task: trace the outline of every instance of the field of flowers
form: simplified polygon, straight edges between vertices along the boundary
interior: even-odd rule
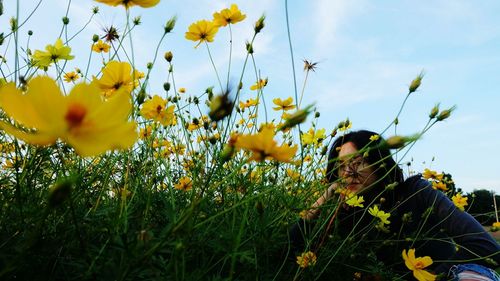
[[[303,253],[291,253],[288,230],[307,210],[329,185],[325,178],[327,152],[332,139],[349,131],[352,125],[347,118],[328,130],[315,127],[320,114],[313,105],[303,105],[300,93],[285,99],[275,99],[266,107],[263,92],[270,77],[261,77],[254,59],[254,44],[266,27],[266,17],[250,19],[234,4],[224,10],[207,12],[208,20],[194,21],[187,30],[177,30],[174,40],[190,40],[199,51],[206,51],[217,79],[200,95],[192,94],[176,84],[176,54],[167,50],[162,41],[177,28],[175,16],[165,23],[163,37],[151,47],[151,61],[144,70],[134,65],[134,28],[140,24],[140,18],[132,18],[130,11],[136,8],[153,8],[161,0],[98,0],[92,14],[99,13],[99,5],[108,4],[122,10],[126,20],[126,28],[119,30],[111,26],[88,42],[90,53],[73,53],[71,40],[80,34],[68,34],[66,29],[69,19],[63,19],[60,38],[46,38],[46,49],[40,50],[18,45],[18,37],[32,35],[15,16],[0,31],[0,50],[3,55],[0,62],[0,247],[0,280],[313,280],[333,274],[340,280],[357,280],[372,275],[375,280],[409,278],[425,271],[411,266],[404,275],[393,273],[375,258],[376,247],[367,248],[360,239],[328,237],[321,249],[304,249]],[[229,58],[228,73],[220,73],[209,50],[217,32],[246,32],[237,28],[240,21],[254,21],[241,69],[231,68],[232,44],[227,44]],[[435,124],[449,117],[454,107],[444,110],[436,106],[430,111],[427,125],[414,136],[390,136],[385,144],[397,151],[407,150]],[[462,210],[468,205],[468,198],[455,190],[451,176],[426,169],[423,176],[432,181],[433,187],[447,193]],[[353,195],[343,202],[355,208],[364,208],[373,218],[371,228],[383,228],[390,214],[365,205],[362,196]],[[164,92],[149,94],[150,75],[155,71],[165,72]],[[411,82],[398,114],[387,129],[398,125],[397,119],[407,101],[418,88],[424,77],[421,73]],[[401,254],[401,262],[429,263],[429,257],[415,257],[414,248]],[[306,87],[308,75],[316,70],[316,63],[305,60],[302,89]],[[88,57],[88,64],[75,69],[67,66],[77,56]],[[255,79],[250,81],[243,79],[246,72],[255,73]],[[97,70],[89,67],[91,61],[103,63]],[[242,91],[251,93],[252,98],[241,98]],[[239,81],[229,81],[230,74],[239,77]],[[0,1],[0,15],[6,4]],[[384,240],[379,246],[387,245],[392,240]],[[268,114],[277,114],[278,118],[268,118]]]

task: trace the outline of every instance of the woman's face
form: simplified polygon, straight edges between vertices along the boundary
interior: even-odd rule
[[[338,175],[341,182],[345,183],[347,189],[355,193],[359,193],[371,186],[375,183],[377,179],[373,165],[370,165],[359,153],[353,142],[347,142],[340,147],[338,165]]]

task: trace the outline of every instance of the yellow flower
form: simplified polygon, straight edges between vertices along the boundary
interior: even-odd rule
[[[109,61],[103,69],[101,78],[99,79],[94,78],[93,82],[101,89],[105,97],[109,97],[113,96],[115,92],[119,90],[124,89],[126,93],[130,94],[134,88],[136,84],[132,77],[132,69],[129,63],[125,62]]]
[[[241,102],[240,100],[239,105],[240,109],[244,110],[243,109],[251,107],[251,106],[255,106],[259,104],[259,100],[257,99],[249,99],[244,102]]]
[[[448,189],[447,184],[441,181],[438,182],[434,181],[432,183],[432,188],[438,190],[447,191]]]
[[[500,222],[497,221],[493,223],[491,228],[490,230],[491,232],[495,232],[499,230],[500,228]]]
[[[286,144],[278,147],[276,141],[273,139],[274,135],[274,131],[267,128],[263,128],[260,132],[254,135],[245,135],[239,136],[235,144],[236,147],[243,149],[249,150],[253,152],[250,160],[259,161],[263,161],[267,159],[273,159],[282,162],[291,162],[291,161],[297,150],[297,146],[290,147]]]
[[[59,60],[70,60],[74,58],[74,56],[70,55],[71,49],[69,46],[65,46],[60,38],[56,40],[55,45],[50,45],[50,44],[45,47],[46,51],[36,50],[35,51],[32,57],[34,61],[34,65],[40,67],[46,67],[50,66],[53,62],[57,62]]]
[[[263,88],[267,85],[268,81],[268,78],[264,78],[266,79],[258,79],[260,80],[255,83],[257,84],[252,85],[250,88],[250,90],[258,90]]]
[[[430,179],[438,181],[441,181],[443,178],[443,174],[437,173],[437,172],[426,168],[423,173],[422,176],[424,179]]]
[[[192,189],[192,182],[191,178],[187,177],[183,177],[179,179],[178,183],[175,184],[174,187],[176,189],[184,191],[188,191]]]
[[[77,72],[72,71],[70,72],[65,73],[64,78],[63,78],[65,82],[69,82],[67,83],[73,82],[79,79],[80,77]]]
[[[462,193],[456,193],[452,198],[452,200],[455,206],[462,211],[464,211],[466,206],[468,205],[467,200],[469,199],[466,197],[464,197],[460,194]]]
[[[128,9],[128,8],[136,5],[141,7],[143,8],[147,8],[152,7],[156,5],[161,1],[159,0],[94,0],[97,2],[103,3],[112,6],[124,5],[123,6]]]
[[[213,22],[205,20],[200,20],[195,23],[191,24],[188,29],[188,32],[185,33],[185,38],[192,41],[199,41],[195,48],[199,46],[203,42],[213,42],[215,36],[218,31],[218,28]]]
[[[72,146],[80,156],[94,156],[113,149],[126,149],[133,145],[137,139],[136,124],[127,120],[132,108],[129,95],[119,95],[115,98],[106,101],[102,99],[99,89],[95,85],[83,83],[75,85],[68,96],[63,95],[54,80],[48,77],[37,77],[30,80],[25,95],[11,83],[0,89],[0,105],[8,116],[27,128],[36,130],[28,132],[15,127],[6,122],[0,122],[0,127],[8,133],[28,143],[39,145],[50,145],[60,139]]]
[[[315,131],[312,127],[307,133],[303,133],[301,137],[302,143],[305,145],[313,144],[317,147],[326,137],[325,133],[325,129],[320,129]]]
[[[106,43],[101,40],[100,39],[97,43],[93,44],[92,49],[94,52],[101,53],[101,52],[108,53],[110,48],[110,45]]]
[[[176,125],[176,118],[174,113],[175,105],[169,106],[168,108],[166,107],[167,101],[155,94],[152,99],[149,99],[142,104],[140,111],[141,116],[145,118],[160,122],[163,126]]]
[[[243,20],[246,18],[246,15],[241,13],[241,12],[236,4],[232,4],[229,10],[227,8],[213,14],[213,20],[214,24],[218,27],[222,26],[226,26],[229,24],[234,24]]]
[[[390,217],[390,213],[385,213],[384,211],[380,210],[379,209],[377,205],[372,206],[374,207],[370,207],[368,212],[373,216],[379,218],[382,224],[390,224],[390,221],[387,219]]]
[[[433,274],[423,269],[425,268],[433,263],[432,259],[428,256],[421,257],[415,258],[415,249],[409,249],[408,253],[407,255],[406,250],[403,249],[402,256],[408,269],[413,270],[413,276],[419,281],[432,281],[436,279],[436,275]]]
[[[182,87],[180,88],[179,89],[179,93],[185,93],[186,92],[186,88]]]
[[[296,106],[292,104],[293,100],[292,97],[290,97],[282,101],[280,98],[277,98],[273,99],[273,103],[278,106],[277,107],[273,107],[274,110],[277,111],[281,110],[286,111],[290,110],[295,109]]]
[[[152,134],[152,126],[148,126],[150,125],[146,126],[145,128],[141,128],[140,131],[139,135],[141,139],[145,139],[149,138]]]
[[[294,181],[300,178],[301,177],[300,173],[289,168],[287,168],[286,171],[287,176]]]
[[[302,268],[306,268],[310,266],[314,266],[316,264],[317,258],[314,252],[308,251],[309,252],[302,253],[301,256],[297,256],[297,264]]]
[[[369,140],[372,141],[377,141],[380,137],[380,136],[376,134],[371,136],[370,136]]]
[[[344,202],[348,205],[354,207],[364,207],[364,205],[362,204],[364,201],[364,200],[363,196],[360,196],[355,195],[351,196]]]

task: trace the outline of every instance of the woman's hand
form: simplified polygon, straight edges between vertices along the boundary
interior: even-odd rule
[[[304,218],[306,220],[310,220],[315,218],[319,215],[320,211],[320,207],[327,201],[331,198],[332,198],[339,184],[335,182],[329,186],[322,196],[317,199],[317,200],[307,212]]]

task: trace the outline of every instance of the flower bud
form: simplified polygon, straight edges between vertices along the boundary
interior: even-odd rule
[[[319,118],[320,116],[320,112],[315,112],[315,118]]]
[[[18,26],[18,22],[16,18],[15,17],[11,17],[10,21],[10,25],[11,31],[15,32],[16,30],[17,32]]]
[[[309,105],[303,109],[297,111],[289,116],[286,120],[277,130],[282,131],[293,127],[298,124],[303,123],[311,112],[313,105]]]
[[[135,17],[133,20],[133,24],[136,25],[140,25],[141,23],[141,17],[139,16]]]
[[[99,12],[99,8],[100,7],[97,6],[93,7],[92,12],[94,14],[100,13]]]
[[[164,28],[164,32],[167,33],[169,33],[174,29],[176,22],[177,19],[175,15],[174,17],[173,17],[169,20],[167,22]]]
[[[437,121],[442,121],[450,117],[452,111],[454,111],[456,107],[454,106],[450,108],[442,111],[440,113],[436,118]]]
[[[146,69],[150,69],[149,70],[153,68],[153,63],[152,62],[148,62],[146,66],[148,68]]]
[[[29,35],[27,36],[32,36],[33,35],[33,31],[31,30],[29,30],[27,34]]]
[[[250,42],[247,41],[246,44],[246,49],[249,54],[253,54],[254,53],[253,46]]]
[[[254,28],[255,33],[259,33],[264,27],[265,26],[264,19],[265,21],[265,17],[263,14],[256,22]]]
[[[171,62],[173,58],[173,53],[170,51],[166,52],[165,51],[164,57],[167,62]]]
[[[429,118],[432,119],[436,117],[439,112],[439,104],[436,104],[431,110],[431,112],[429,114]]]
[[[390,149],[396,149],[400,148],[404,146],[408,140],[406,137],[400,136],[392,136],[385,141],[385,145]]]
[[[167,82],[163,84],[163,86],[164,90],[168,92],[169,91],[171,86],[170,83]]]
[[[226,94],[221,94],[213,97],[210,101],[210,106],[209,104],[210,109],[209,116],[213,121],[217,121],[221,120],[227,116],[230,115],[233,108],[234,103],[233,102],[229,97],[229,93],[224,93]]]
[[[421,84],[422,79],[424,75],[423,70],[411,83],[409,87],[409,93],[413,93],[414,92],[418,89]]]
[[[92,40],[94,43],[98,42],[99,38],[100,37],[96,34],[94,34],[92,38]]]

